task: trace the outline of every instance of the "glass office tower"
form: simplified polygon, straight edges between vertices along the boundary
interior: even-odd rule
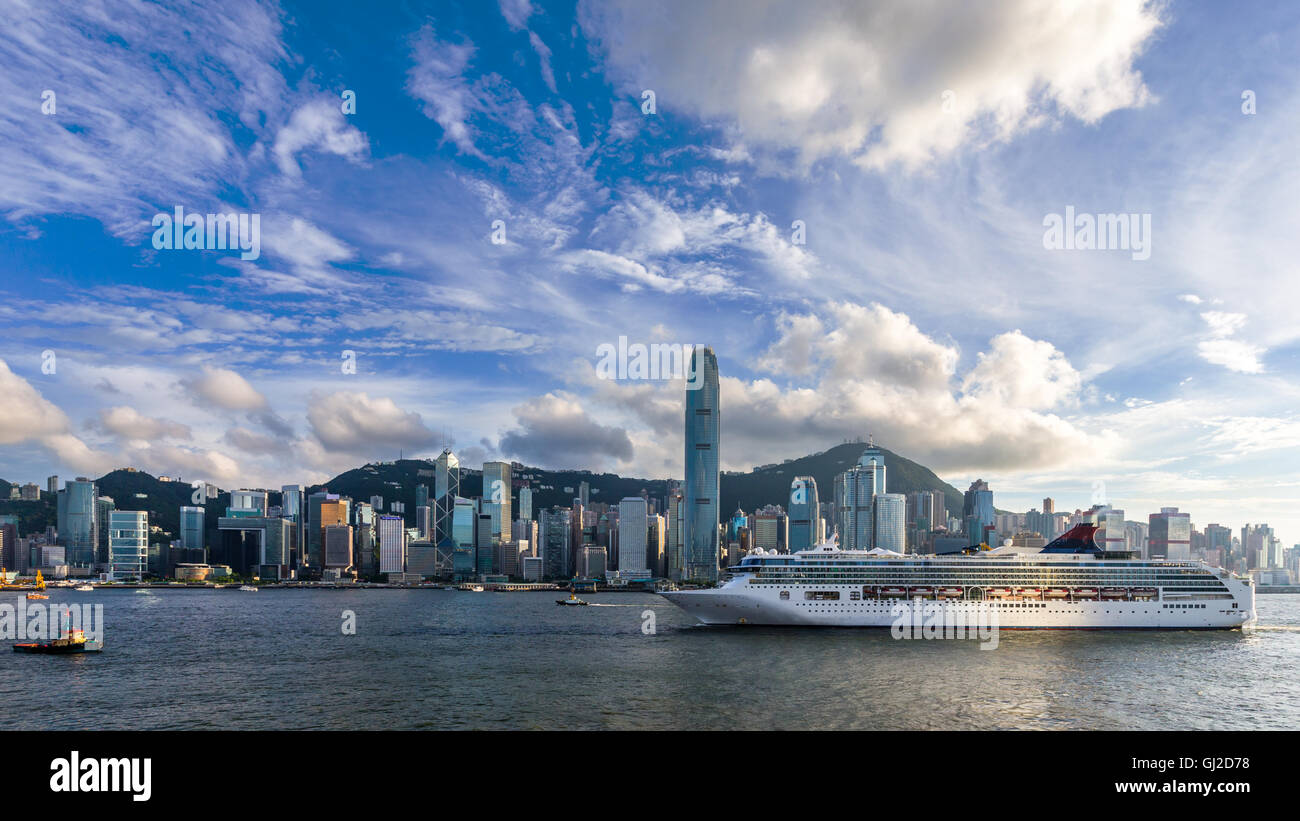
[[[719,509],[720,505],[719,462],[720,431],[719,378],[716,356],[710,347],[696,347],[692,354],[685,399],[685,488],[683,504],[683,536],[685,559],[684,577],[688,580],[717,582],[719,568]]]

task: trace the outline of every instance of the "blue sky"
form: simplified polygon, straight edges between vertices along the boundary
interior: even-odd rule
[[[1300,538],[1296,232],[1299,11],[1286,4],[1136,3],[862,4],[759,1],[744,4],[511,2],[453,4],[226,3],[203,9],[157,4],[12,4],[0,57],[0,476],[21,481],[99,472],[123,465],[231,486],[319,481],[364,461],[456,449],[469,464],[489,457],[658,477],[680,475],[682,383],[599,380],[596,347],[617,341],[713,344],[723,376],[723,466],[733,470],[809,453],[866,433],[959,484],[988,479],[1002,508],[1023,510],[1052,494],[1061,508],[1087,507],[1099,493],[1139,521],[1164,504],[1191,510],[1195,524],[1270,522],[1289,545]],[[260,214],[261,257],[219,250],[155,250],[150,220],[179,206],[190,212]],[[1151,215],[1151,252],[1045,249],[1043,219],[1070,206],[1079,212]],[[355,374],[340,368],[344,350],[356,353]],[[355,92],[355,113],[342,112],[344,91]]]

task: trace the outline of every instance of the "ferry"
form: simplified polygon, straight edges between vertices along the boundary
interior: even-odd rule
[[[566,599],[555,600],[557,605],[577,606],[588,606],[587,602],[578,598],[575,594],[570,593],[569,597]]]
[[[833,540],[790,555],[756,550],[728,569],[730,577],[717,588],[659,592],[664,597],[706,624],[789,625],[857,627],[891,627],[898,618],[897,604],[920,599],[947,618],[994,608],[999,627],[1013,629],[1235,629],[1255,623],[1255,589],[1251,579],[1193,560],[1142,560],[1129,551],[1105,551],[1095,542],[1096,525],[1080,524],[1042,549],[1006,546],[947,555],[904,555],[885,550],[840,550]]]

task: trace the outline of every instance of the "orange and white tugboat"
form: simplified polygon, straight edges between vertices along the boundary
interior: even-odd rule
[[[62,631],[62,636],[47,643],[25,643],[13,645],[13,651],[17,653],[38,654],[73,654],[103,651],[103,640],[87,640],[83,629],[72,629],[69,618],[69,627]]]

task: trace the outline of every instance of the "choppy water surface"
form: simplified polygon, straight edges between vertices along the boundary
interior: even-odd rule
[[[661,598],[646,594],[586,594],[593,607],[556,607],[560,593],[480,593],[428,590],[262,590],[255,594],[231,590],[105,591],[85,593],[54,589],[49,602],[102,602],[107,626],[104,653],[72,657],[22,656],[0,648],[0,728],[230,728],[441,729],[445,728],[964,729],[1029,728],[1152,729],[1300,729],[1300,595],[1258,596],[1259,629],[1245,632],[1151,632],[1003,631],[998,649],[983,652],[976,641],[893,640],[887,630],[703,627]],[[356,614],[356,635],[341,632],[345,609]],[[642,632],[646,610],[653,611],[655,633]],[[0,593],[0,601],[22,605],[22,594]]]

